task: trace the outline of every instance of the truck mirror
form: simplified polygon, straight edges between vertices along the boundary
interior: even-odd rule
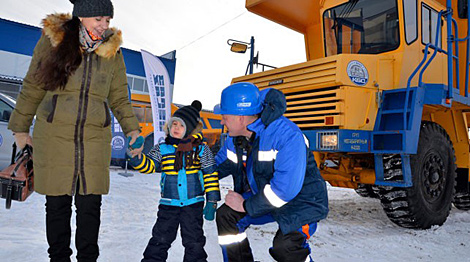
[[[238,43],[235,42],[231,44],[231,49],[229,49],[233,52],[238,53],[245,53],[247,49],[248,46],[246,44]]]
[[[468,19],[468,8],[467,10],[468,5],[468,3],[467,5],[468,0],[458,0],[457,6],[458,10],[458,17],[462,19]]]

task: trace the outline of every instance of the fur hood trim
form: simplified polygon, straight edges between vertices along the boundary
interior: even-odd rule
[[[62,25],[73,17],[69,14],[60,14],[56,13],[45,16],[47,17],[42,20],[43,28],[43,34],[47,36],[50,40],[53,47],[58,46],[63,39],[64,35],[64,30]],[[114,57],[119,50],[122,43],[122,35],[121,31],[113,27],[109,29],[114,33],[94,51],[99,56],[106,58],[110,58]]]

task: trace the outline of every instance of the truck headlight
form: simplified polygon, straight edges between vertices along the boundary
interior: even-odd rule
[[[338,133],[336,132],[319,132],[318,135],[319,149],[328,150],[333,150],[338,149]]]

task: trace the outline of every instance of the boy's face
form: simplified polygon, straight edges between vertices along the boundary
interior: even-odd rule
[[[176,120],[172,122],[170,129],[170,134],[173,138],[177,138],[179,139],[183,138],[183,137],[185,133],[185,128],[181,123],[181,122]]]

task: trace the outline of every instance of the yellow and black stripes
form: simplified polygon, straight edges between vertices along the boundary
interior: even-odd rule
[[[203,139],[203,137],[202,132],[198,132],[198,133],[191,135],[196,139],[204,140]]]
[[[195,152],[200,152],[194,158],[191,166],[182,169],[177,171],[175,167],[177,146],[166,144],[158,144],[146,155],[142,154],[141,160],[136,157],[130,159],[131,165],[140,172],[145,174],[160,172],[162,173],[162,180],[161,185],[163,194],[167,200],[171,200],[169,205],[185,205],[194,201],[200,201],[200,198],[204,199],[202,194],[205,193],[207,201],[215,202],[220,200],[220,194],[218,176],[215,160],[208,145],[203,142]],[[201,137],[201,134],[194,135]]]
[[[209,174],[204,174],[203,177],[204,183],[204,187],[205,193],[207,193],[213,191],[219,191],[219,186],[218,173],[217,171]]]
[[[203,150],[202,155],[200,160],[201,164],[201,169],[203,173],[204,192],[205,190],[207,200],[212,201],[216,201],[220,200],[220,196],[219,181],[216,163],[213,156],[212,152],[207,144],[203,144]]]
[[[171,154],[166,154],[162,155],[162,159],[161,164],[162,168],[161,171],[166,173],[168,175],[178,175],[178,172],[175,167],[175,154],[173,153],[169,153]],[[201,161],[199,156],[197,156],[193,163],[190,167],[186,167],[185,170],[186,174],[194,174],[198,173],[201,168]]]
[[[156,166],[157,168],[157,166],[153,159],[152,159],[148,157],[144,154],[142,154],[142,160],[140,164],[136,166],[133,168],[142,173],[148,174],[158,172]]]

